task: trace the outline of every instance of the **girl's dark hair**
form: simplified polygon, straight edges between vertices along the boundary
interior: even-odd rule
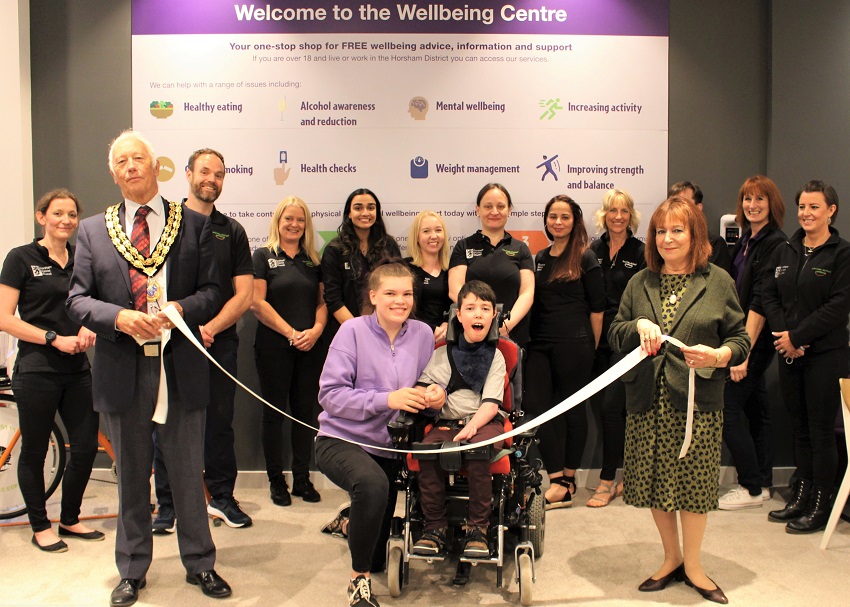
[[[361,277],[367,273],[379,260],[386,258],[390,251],[388,248],[390,241],[394,241],[393,237],[388,234],[383,221],[380,202],[376,195],[370,190],[365,188],[361,188],[353,191],[346,200],[343,213],[342,221],[337,231],[339,240],[344,256],[349,259],[356,276]],[[368,241],[368,248],[366,256],[368,267],[362,267],[361,258],[359,254],[360,248],[360,241],[350,216],[352,201],[357,195],[369,195],[374,199],[376,206],[376,216],[375,223],[371,226]]]
[[[555,240],[546,226],[546,220],[551,207],[557,202],[563,202],[569,205],[573,216],[573,225],[566,248],[555,260],[547,282],[580,280],[582,272],[582,255],[588,247],[588,237],[580,206],[571,198],[565,195],[557,195],[548,202],[544,211],[544,231],[551,242]]]

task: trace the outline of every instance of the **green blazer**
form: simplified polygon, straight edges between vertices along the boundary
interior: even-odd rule
[[[733,354],[728,367],[742,363],[749,354],[750,342],[744,326],[744,314],[739,304],[734,282],[728,273],[712,263],[694,273],[682,299],[669,334],[690,346],[701,344],[714,348],[729,346]],[[626,390],[627,412],[634,413],[650,409],[654,401],[657,379],[663,363],[672,406],[682,411],[687,411],[688,375],[689,371],[681,349],[666,341],[657,354],[646,358],[622,377]],[[628,352],[641,345],[636,326],[639,319],[646,318],[661,327],[662,310],[659,273],[644,269],[630,280],[622,297],[617,316],[609,329],[608,341],[615,351]],[[695,387],[695,410],[700,411],[722,410],[726,369],[705,368],[696,370]]]

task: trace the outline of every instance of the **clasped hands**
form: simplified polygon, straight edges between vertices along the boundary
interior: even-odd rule
[[[390,409],[415,413],[422,411],[428,408],[439,409],[445,404],[446,393],[442,387],[436,384],[432,384],[426,387],[420,386],[409,388],[403,388],[389,393],[388,398],[388,405]]]
[[[163,330],[169,330],[175,327],[162,310],[155,315],[151,315],[137,310],[123,309],[118,314],[116,318],[116,327],[120,331],[138,339],[142,339],[149,340],[157,338]],[[162,307],[174,306],[182,318],[183,310],[181,304],[174,302],[168,302]]]

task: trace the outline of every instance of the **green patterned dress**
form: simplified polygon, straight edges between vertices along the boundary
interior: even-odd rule
[[[694,411],[692,442],[684,459],[678,458],[685,436],[686,412],[673,407],[669,399],[664,365],[658,377],[653,407],[645,412],[627,414],[624,462],[624,499],[626,503],[637,507],[652,508],[667,512],[683,510],[695,513],[704,513],[718,508],[719,474],[723,417],[723,411],[702,412]],[[688,285],[690,275],[663,274],[659,275],[662,310],[661,330],[667,334],[675,317],[681,297]],[[678,295],[672,304],[671,295]]]

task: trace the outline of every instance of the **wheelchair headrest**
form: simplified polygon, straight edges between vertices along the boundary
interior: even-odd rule
[[[457,317],[457,304],[452,303],[449,309],[446,337],[447,343],[457,343],[459,335],[463,332],[463,328]],[[496,307],[496,313],[491,323],[486,339],[489,344],[498,344],[499,338],[499,329],[501,324],[503,304],[497,302]]]

